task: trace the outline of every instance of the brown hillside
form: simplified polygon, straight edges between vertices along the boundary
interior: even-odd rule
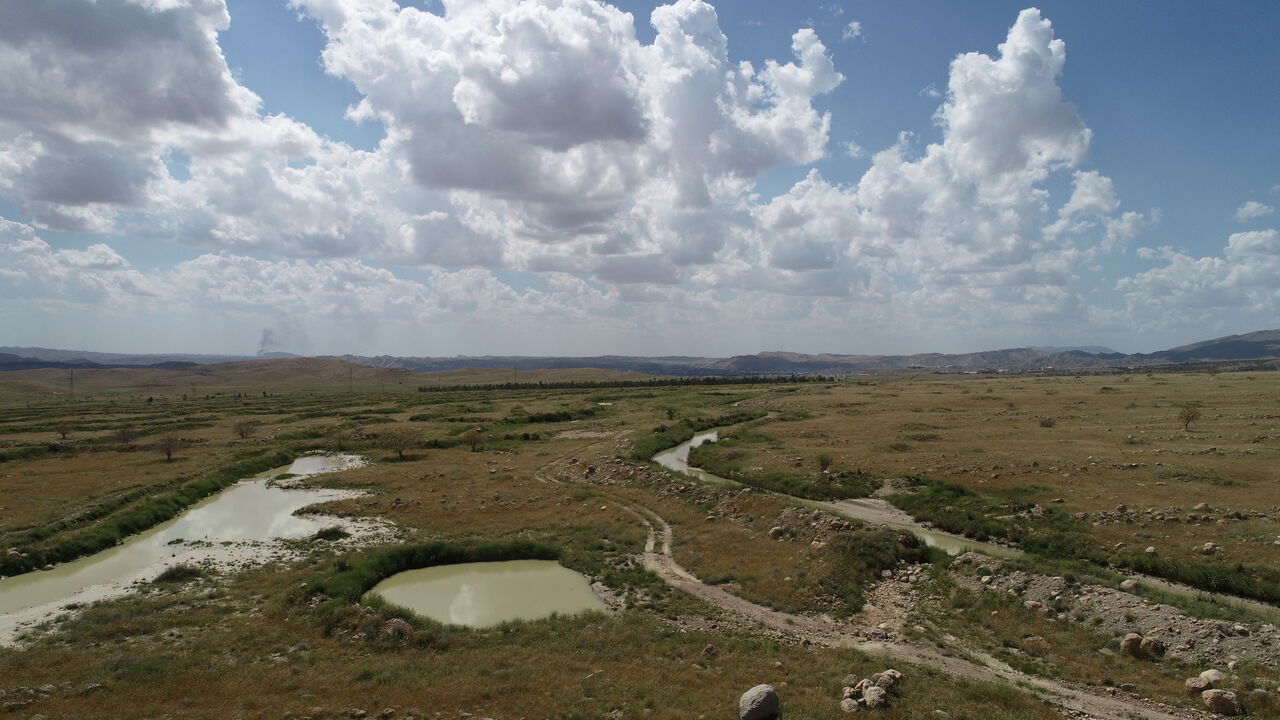
[[[512,370],[504,368],[473,368],[435,373],[418,373],[396,368],[372,368],[335,359],[305,358],[285,358],[202,365],[177,370],[124,368],[74,371],[75,395],[159,395],[278,392],[304,390],[345,389],[349,383],[355,388],[412,391],[418,386],[510,383],[513,377]],[[64,369],[35,369],[0,373],[0,398],[65,397],[69,394],[71,372]],[[590,368],[518,371],[514,378],[521,383],[578,381],[643,380],[652,376]]]

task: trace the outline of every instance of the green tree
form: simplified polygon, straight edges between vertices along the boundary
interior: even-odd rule
[[[382,444],[388,449],[394,451],[400,459],[404,458],[406,452],[418,446],[421,442],[420,434],[412,428],[403,427],[394,429],[381,435]]]

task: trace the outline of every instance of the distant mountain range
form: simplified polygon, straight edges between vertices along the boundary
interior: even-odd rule
[[[414,357],[341,355],[325,357],[376,368],[395,368],[419,372],[436,372],[480,367],[528,370],[595,368],[612,371],[685,376],[738,376],[792,374],[853,374],[861,372],[917,370],[967,372],[987,370],[1025,371],[1051,368],[1058,370],[1280,359],[1280,329],[1228,336],[1145,354],[1123,354],[1100,346],[1017,348],[960,354],[864,355],[808,354],[775,351],[721,358],[681,356],[641,357],[613,355],[574,357],[503,356]],[[272,353],[255,357],[176,354],[160,355],[103,353],[0,346],[0,370],[43,368],[123,368],[182,369],[196,365],[299,356],[286,353]]]

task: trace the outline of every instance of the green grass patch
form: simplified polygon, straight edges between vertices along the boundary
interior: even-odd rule
[[[752,432],[737,432],[714,443],[705,443],[690,450],[689,464],[714,474],[743,484],[789,495],[818,500],[834,500],[869,496],[882,482],[869,473],[855,470],[828,472],[791,473],[775,471],[769,472],[751,472],[746,466],[747,450],[755,446],[772,442],[772,438],[764,434]]]

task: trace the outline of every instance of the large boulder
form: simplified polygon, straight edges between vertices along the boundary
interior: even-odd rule
[[[846,697],[840,701],[839,707],[843,712],[848,713],[858,712],[861,708],[861,707],[856,699]]]
[[[1124,654],[1136,657],[1141,654],[1141,644],[1143,640],[1142,636],[1136,633],[1128,633],[1121,639],[1120,648]]]
[[[739,703],[739,720],[771,720],[777,717],[780,709],[780,700],[775,688],[767,684],[760,684],[751,688],[742,694]]]
[[[888,669],[880,673],[876,681],[876,685],[887,692],[892,691],[899,685],[903,678],[903,674],[895,669]]]
[[[1165,645],[1160,639],[1151,637],[1144,637],[1140,643],[1140,651],[1143,656],[1150,658],[1158,658],[1163,656],[1166,651]]]
[[[1185,684],[1186,689],[1189,695],[1196,696],[1211,688],[1211,683],[1204,678],[1197,676],[1186,679]]]
[[[1212,689],[1202,692],[1202,698],[1205,705],[1212,712],[1223,715],[1235,715],[1239,713],[1240,709],[1235,692],[1219,689]]]
[[[876,685],[872,685],[864,689],[862,701],[865,707],[869,709],[874,709],[882,707],[887,703],[887,691]]]
[[[1033,635],[1023,639],[1022,644],[1024,648],[1039,655],[1043,656],[1049,653],[1051,649],[1051,645],[1043,636]]]
[[[1227,675],[1221,671],[1216,669],[1210,669],[1202,672],[1199,677],[1208,682],[1211,688],[1216,686],[1226,680]]]

